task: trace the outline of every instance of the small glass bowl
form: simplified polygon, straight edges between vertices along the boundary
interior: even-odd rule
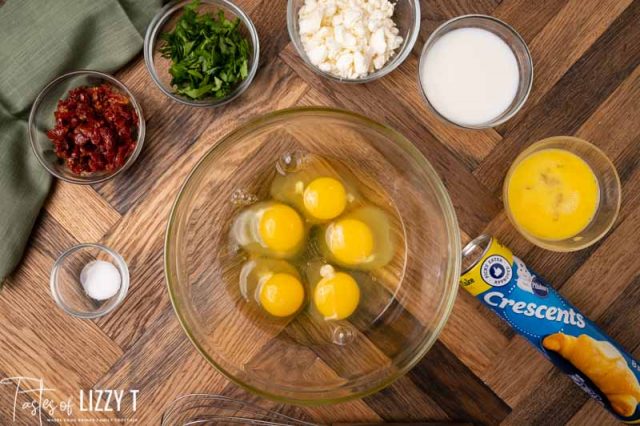
[[[423,48],[420,58],[420,62],[418,70],[420,88],[427,105],[441,120],[459,127],[470,129],[484,129],[494,127],[503,123],[510,119],[521,109],[528,97],[533,84],[533,62],[530,52],[526,43],[516,30],[506,23],[496,18],[490,16],[473,14],[456,17],[444,23],[435,30],[428,39]],[[499,115],[493,119],[484,123],[472,124],[457,122],[441,114],[430,102],[422,78],[422,71],[425,59],[431,48],[441,37],[450,32],[462,28],[480,28],[491,32],[500,37],[512,50],[518,63],[519,73],[519,85],[515,96],[509,107]]]
[[[129,283],[129,271],[126,263],[120,255],[111,249],[99,244],[86,243],[72,247],[62,254],[55,262],[50,277],[50,286],[53,299],[66,313],[79,318],[88,319],[97,318],[105,315],[114,310],[124,299],[128,291]],[[80,276],[85,265],[95,260],[100,260],[109,262],[117,268],[120,274],[121,282],[118,292],[113,296],[104,300],[95,300],[87,295],[80,280]]]
[[[403,43],[397,50],[387,63],[380,69],[362,78],[353,79],[343,78],[321,70],[311,62],[307,55],[301,40],[299,32],[299,11],[304,4],[306,0],[288,0],[287,15],[287,24],[290,38],[298,53],[303,60],[314,72],[331,80],[340,82],[351,83],[365,83],[373,81],[388,74],[398,67],[410,54],[419,34],[420,24],[420,2],[417,0],[399,0],[395,2],[395,6],[393,19],[399,30],[399,34],[403,39]]]
[[[145,122],[141,108],[133,95],[125,85],[114,77],[98,71],[86,70],[78,70],[61,75],[49,83],[38,95],[32,107],[29,118],[29,135],[32,148],[39,162],[54,176],[66,182],[77,184],[96,184],[112,178],[130,167],[135,161],[141,152],[145,135]],[[131,154],[123,166],[115,170],[79,175],[71,172],[63,160],[55,156],[53,143],[47,136],[46,132],[55,126],[55,118],[54,114],[59,100],[66,98],[69,90],[82,86],[96,86],[107,83],[118,91],[128,97],[138,117],[138,132],[135,150]]]
[[[527,240],[540,247],[551,251],[564,252],[577,251],[592,245],[598,241],[611,229],[617,218],[621,203],[621,185],[619,177],[614,165],[604,153],[594,145],[584,140],[569,136],[555,136],[536,142],[521,153],[510,167],[503,185],[503,201],[507,215],[514,226]],[[599,205],[593,218],[587,227],[575,236],[560,240],[545,240],[530,234],[517,223],[512,214],[509,204],[508,190],[510,179],[516,167],[526,158],[532,154],[547,149],[560,149],[568,151],[578,156],[588,164],[595,175],[598,182],[600,193]]]
[[[172,60],[162,57],[160,50],[161,42],[160,38],[162,34],[173,30],[177,21],[182,14],[184,6],[190,4],[192,0],[183,0],[169,3],[158,12],[148,26],[144,42],[144,56],[146,67],[156,85],[167,96],[180,103],[195,107],[217,107],[228,103],[240,96],[249,87],[257,72],[259,61],[259,54],[260,50],[258,33],[250,17],[241,9],[229,0],[201,0],[201,4],[197,9],[199,13],[208,12],[216,14],[219,10],[223,10],[227,19],[239,18],[241,23],[241,32],[251,44],[251,51],[249,59],[249,72],[247,78],[238,85],[230,94],[223,98],[209,98],[198,100],[194,100],[174,93],[169,72]]]

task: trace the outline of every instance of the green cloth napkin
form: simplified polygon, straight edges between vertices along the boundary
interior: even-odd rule
[[[41,89],[51,80],[62,73],[76,69],[94,69],[111,73],[131,60],[141,49],[146,25],[161,5],[162,0],[9,0],[4,3],[0,1],[0,285],[20,260],[37,216],[51,186],[51,177],[39,163],[32,152],[27,133],[27,121],[31,104]]]

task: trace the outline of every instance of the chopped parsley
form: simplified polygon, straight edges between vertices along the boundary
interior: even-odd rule
[[[177,94],[196,100],[207,98],[223,98],[233,91],[238,84],[248,77],[249,41],[240,32],[240,19],[228,20],[221,9],[216,16],[209,13],[198,14],[199,0],[194,0],[184,8],[183,15],[179,18],[173,31],[162,34],[163,43],[160,49],[161,54],[172,62],[169,71],[172,77],[171,84]]]

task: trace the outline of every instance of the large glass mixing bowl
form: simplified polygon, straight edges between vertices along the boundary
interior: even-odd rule
[[[324,108],[301,108],[274,112],[257,119],[232,132],[215,145],[194,168],[176,200],[168,226],[165,251],[166,276],[171,299],[180,322],[195,346],[210,363],[234,382],[265,397],[290,403],[313,405],[354,399],[380,390],[411,369],[432,346],[450,314],[455,298],[460,270],[460,239],[454,210],[443,184],[431,166],[411,142],[392,129],[356,114]],[[374,279],[375,284],[363,290],[358,310],[347,321],[315,321],[306,311],[311,309],[310,303],[296,316],[286,321],[272,319],[244,298],[238,284],[241,257],[230,242],[231,223],[238,213],[256,197],[264,200],[274,175],[285,172],[292,161],[315,155],[337,162],[357,177],[363,191],[375,187],[391,199],[401,223],[396,249],[401,260],[392,262]]]

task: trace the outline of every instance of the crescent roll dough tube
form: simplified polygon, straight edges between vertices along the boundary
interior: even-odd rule
[[[621,421],[632,424],[640,424],[640,364],[618,344],[604,333],[591,321],[559,294],[507,248],[491,237],[483,235],[475,239],[463,249],[463,273],[459,284],[512,326],[515,331],[524,337],[592,397],[601,403]]]

